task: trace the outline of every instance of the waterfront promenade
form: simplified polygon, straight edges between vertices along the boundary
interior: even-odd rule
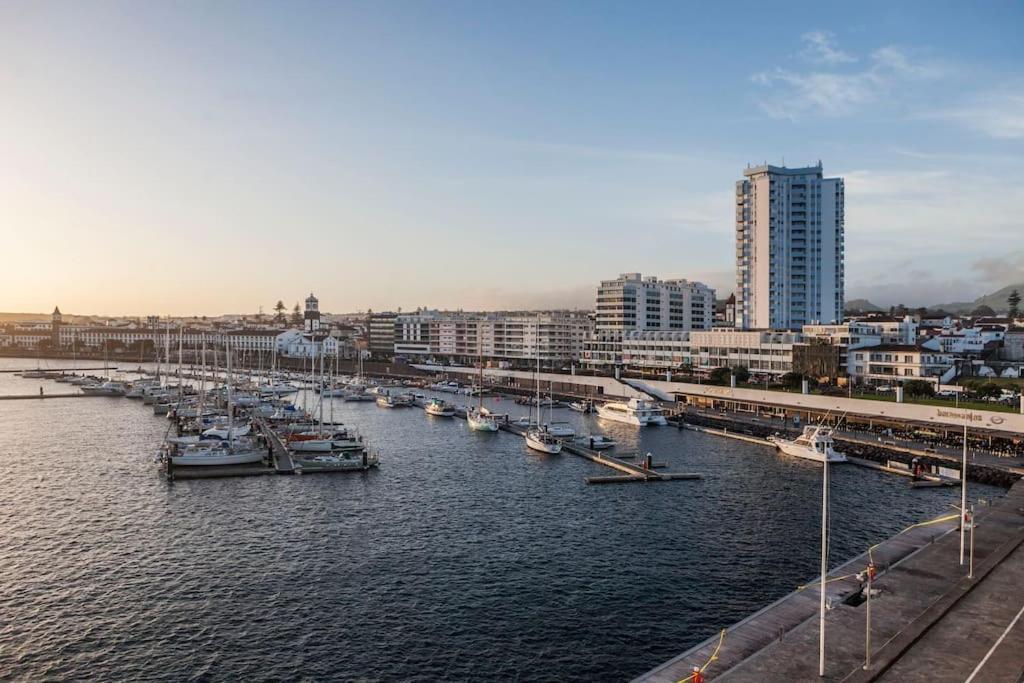
[[[873,586],[880,592],[871,600],[871,665],[864,670],[866,610],[859,598],[861,583],[855,576],[829,581],[826,594],[831,605],[826,618],[826,665],[824,679],[818,678],[818,584],[797,591],[739,623],[636,679],[652,683],[674,683],[688,678],[694,666],[704,667],[708,679],[735,682],[826,680],[854,682],[883,681],[970,681],[1017,681],[1024,672],[1024,620],[1020,619],[1024,598],[1024,482],[1018,482],[997,504],[978,510],[973,578],[967,578],[968,567],[958,565],[959,535],[955,522],[919,527],[885,542],[872,552],[882,571]],[[833,578],[861,572],[868,562],[865,555],[831,572]],[[896,559],[901,544],[917,546]]]

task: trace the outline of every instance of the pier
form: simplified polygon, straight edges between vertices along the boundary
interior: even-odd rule
[[[562,450],[608,468],[618,471],[619,475],[590,477],[585,479],[588,484],[626,483],[637,482],[655,482],[685,480],[698,480],[704,477],[698,473],[662,473],[655,471],[655,467],[663,467],[664,465],[653,466],[649,468],[618,458],[603,455],[597,451],[586,448],[569,440],[562,440]],[[499,423],[500,430],[522,437],[527,433],[527,428],[505,421]],[[467,415],[464,407],[455,407],[455,416],[465,420]],[[425,405],[424,401],[418,399],[413,403],[421,408]]]
[[[25,394],[23,395],[0,395],[0,400],[8,401],[13,400],[36,400],[47,399],[70,398],[89,398],[93,397],[118,398],[120,397],[102,394],[89,394],[78,392],[80,393]]]
[[[1014,630],[1014,619],[1022,608],[1020,586],[1024,580],[1024,482],[1019,482],[996,504],[977,510],[973,578],[968,578],[968,567],[958,565],[958,519],[912,528],[883,542],[869,552],[880,572],[873,584],[879,595],[872,598],[871,665],[865,670],[865,611],[861,599],[863,584],[857,575],[867,569],[868,552],[830,571],[826,592],[829,608],[826,618],[826,675],[818,679],[818,604],[821,589],[816,580],[799,589],[634,680],[645,683],[676,683],[691,675],[693,667],[703,667],[707,679],[737,682],[777,680],[821,680],[845,682],[967,680],[976,671],[976,681],[1015,681],[1024,671],[1024,623]]]

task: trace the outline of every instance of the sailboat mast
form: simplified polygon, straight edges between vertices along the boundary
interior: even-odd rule
[[[227,358],[226,361],[226,390],[228,421],[228,444],[229,450],[233,450],[233,415],[232,392],[232,369],[230,344],[226,341],[225,345]]]

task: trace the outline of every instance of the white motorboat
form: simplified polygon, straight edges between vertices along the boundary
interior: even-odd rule
[[[661,409],[652,402],[641,399],[633,398],[626,402],[611,402],[600,405],[597,409],[597,416],[603,419],[639,426],[658,425],[663,426],[667,425],[667,421]]]
[[[350,391],[344,394],[343,401],[348,402],[362,402],[375,401],[376,397],[372,394],[366,392],[362,390]]]
[[[467,422],[471,430],[485,432],[497,432],[500,427],[495,417],[489,413],[485,413],[479,408],[471,408],[467,410]]]
[[[262,461],[266,453],[264,450],[234,450],[227,441],[211,445],[198,444],[186,447],[181,453],[170,457],[171,463],[176,466],[203,466],[232,465],[258,463]]]
[[[460,393],[460,385],[454,381],[448,381],[446,382],[440,382],[429,385],[430,390],[446,393]]]
[[[376,399],[377,406],[385,408],[393,408],[397,406],[395,399],[388,395],[379,395]]]
[[[573,411],[588,414],[593,412],[593,403],[588,400],[586,401],[575,401],[568,403],[568,407]]]
[[[831,428],[821,425],[804,427],[803,433],[794,440],[789,440],[778,437],[769,437],[779,450],[789,455],[817,462],[847,462],[845,454],[833,450],[834,441]]]
[[[575,430],[569,423],[562,421],[556,421],[544,426],[544,430],[556,438],[571,438],[575,436]]]
[[[538,428],[534,428],[527,431],[525,438],[527,447],[532,450],[548,454],[560,454],[563,445],[559,439],[543,429]]]
[[[425,407],[425,412],[430,415],[441,417],[452,417],[455,413],[454,407],[443,400],[434,398],[430,400]]]
[[[591,435],[587,436],[580,436],[574,441],[580,445],[595,451],[606,450],[614,447],[618,444],[613,440],[602,435]]]
[[[126,392],[126,388],[124,384],[120,382],[110,381],[106,381],[101,384],[95,385],[81,386],[81,391],[86,394],[91,395],[118,396],[124,396]]]

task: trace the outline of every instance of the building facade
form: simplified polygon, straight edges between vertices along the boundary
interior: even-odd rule
[[[587,314],[571,312],[542,312],[476,313],[421,311],[416,313],[397,315],[394,327],[394,354],[413,359],[442,359],[458,362],[474,362],[481,358],[487,361],[527,366],[538,359],[546,366],[578,362],[585,341],[592,331],[592,322]]]
[[[654,276],[644,277],[639,273],[627,273],[614,280],[602,281],[597,291],[595,328],[597,332],[622,332],[637,330],[685,331],[711,329],[714,320],[715,306],[715,291],[704,284],[683,279],[661,280]]]
[[[844,287],[844,184],[841,178],[824,178],[821,163],[814,167],[790,168],[766,165],[747,168],[735,188],[736,262],[736,326],[742,329],[800,329],[804,324],[841,322],[843,313]]]

